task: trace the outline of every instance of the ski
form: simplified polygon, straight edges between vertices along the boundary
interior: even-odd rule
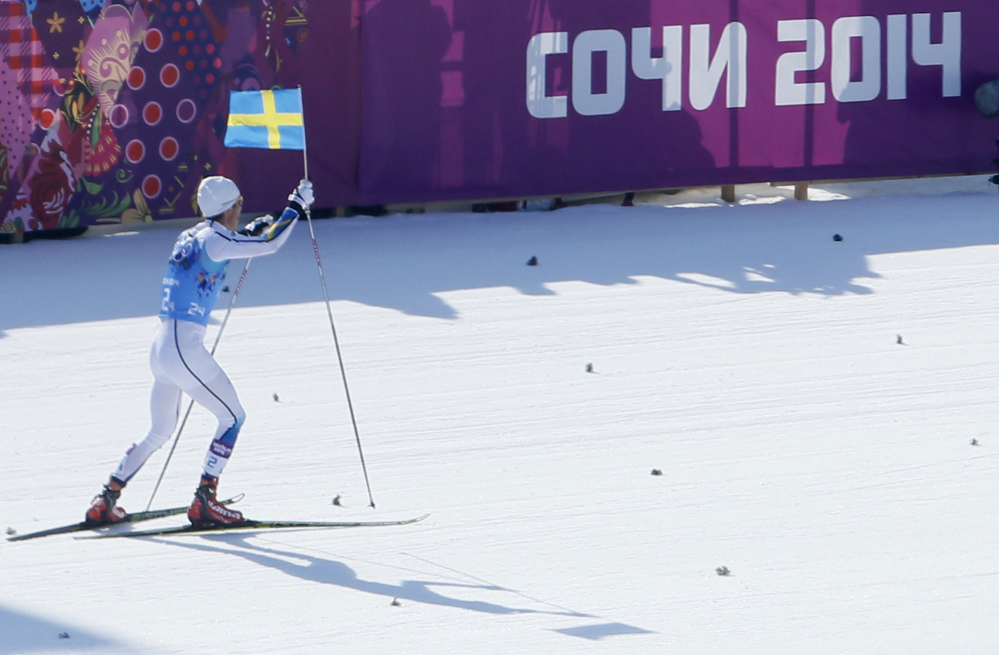
[[[21,541],[54,535],[107,528],[125,524],[134,523],[182,514],[187,512],[188,506],[155,510],[149,510],[127,514],[123,520],[116,522],[95,525],[87,522],[81,522],[24,534],[13,534],[6,537],[7,541]],[[244,493],[220,502],[226,505],[235,503],[244,498]]]
[[[147,530],[112,532],[77,537],[77,539],[89,539],[149,537],[194,534],[201,534],[245,530],[306,529],[396,526],[412,524],[423,520],[428,517],[429,513],[415,518],[389,521],[295,521],[245,520],[239,523],[211,526],[203,526],[187,525]]]

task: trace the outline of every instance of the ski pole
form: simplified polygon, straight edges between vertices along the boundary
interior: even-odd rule
[[[191,400],[181,422],[161,472],[147,504],[146,511],[150,509],[178,443],[194,405],[195,401]],[[209,354],[214,355],[224,330],[253,258],[248,258],[234,290],[233,294]]]
[[[306,208],[305,212],[307,220],[328,316],[333,338],[350,417],[356,442],[369,499],[369,507],[376,508],[372,493],[354,410],[352,403],[344,365],[332,311],[318,246],[314,230],[310,209]],[[307,146],[303,129],[303,171],[304,179],[309,180]],[[302,118],[303,128],[305,123],[303,105]]]
[[[335,325],[317,242],[311,217],[311,211],[307,209],[306,215],[320,279],[340,370],[349,412],[358,449],[363,473],[369,498],[370,507],[374,508],[375,504],[372,493],[356,419],[352,403],[344,365]]]

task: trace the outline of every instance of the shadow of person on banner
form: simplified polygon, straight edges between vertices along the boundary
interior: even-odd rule
[[[687,180],[710,174],[715,168],[715,157],[702,144],[703,132],[695,115],[683,110],[664,111],[662,80],[639,80],[631,74],[625,59],[626,90],[625,101],[620,110],[610,115],[581,115],[570,105],[567,156],[572,168],[568,173],[573,187],[585,190],[637,190],[670,187],[670,179]],[[651,0],[635,0],[625,3],[602,3],[586,6],[585,12],[572,0],[546,0],[550,14],[572,43],[581,33],[591,30],[615,30],[631,42],[634,28],[649,28],[652,23]],[[610,78],[608,56],[598,50],[593,58],[592,94],[600,94],[604,78]],[[663,46],[653,37],[652,58],[663,57]],[[564,71],[562,79],[576,78],[572,71]],[[579,90],[574,88],[568,91],[573,98]],[[572,54],[573,67],[577,58]]]
[[[488,189],[487,196],[507,195],[503,192],[516,189],[524,171],[526,151],[528,147],[527,116],[524,104],[524,52],[531,35],[530,13],[533,0],[504,0],[500,2],[482,2],[478,0],[454,0],[454,29],[464,33],[463,46],[462,76],[464,101],[461,116],[461,133],[463,149],[463,186],[475,189]]]
[[[362,20],[363,105],[361,179],[362,192],[375,193],[392,201],[416,201],[426,199],[434,186],[441,145],[442,61],[451,44],[452,35],[447,13],[427,0],[382,0],[368,11]]]

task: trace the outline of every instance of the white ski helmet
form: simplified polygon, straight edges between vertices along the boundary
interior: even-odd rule
[[[198,187],[197,196],[197,201],[203,215],[207,218],[211,218],[219,216],[234,206],[241,196],[239,189],[233,181],[223,176],[212,176],[203,179]]]

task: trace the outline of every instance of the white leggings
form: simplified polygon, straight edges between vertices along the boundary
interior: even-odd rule
[[[206,455],[203,474],[216,477],[222,474],[246,416],[232,383],[204,345],[205,327],[196,323],[162,318],[155,334],[150,353],[150,367],[155,379],[151,395],[151,428],[144,440],[132,446],[122,458],[112,478],[123,485],[131,479],[152,454],[167,442],[177,425],[183,393],[213,413],[218,420],[218,429]]]

